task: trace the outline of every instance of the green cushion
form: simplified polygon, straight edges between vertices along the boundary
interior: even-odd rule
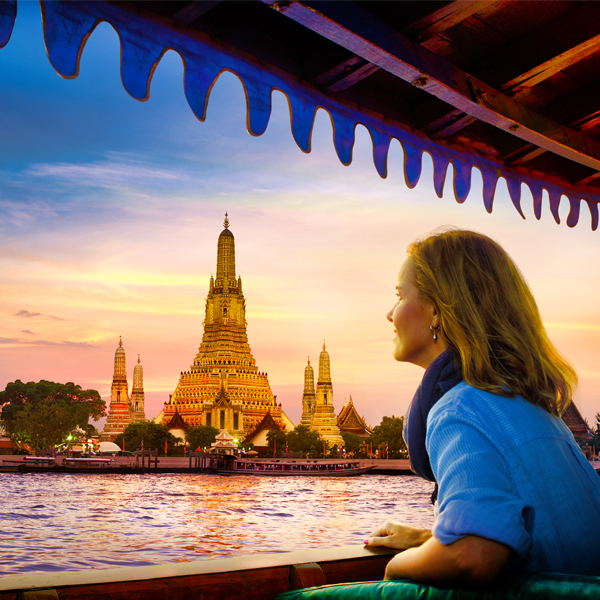
[[[497,584],[494,588],[475,590],[449,589],[428,586],[409,581],[382,581],[358,583],[339,584],[308,588],[284,593],[277,596],[275,600],[458,600],[548,600],[569,599],[600,600],[600,577],[543,573],[537,573],[524,576]]]

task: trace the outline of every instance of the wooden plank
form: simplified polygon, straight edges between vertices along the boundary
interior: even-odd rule
[[[481,10],[489,8],[493,4],[497,4],[497,2],[490,2],[490,0],[455,0],[438,10],[418,20],[402,30],[404,35],[421,43],[455,26]]]
[[[600,170],[600,145],[597,141],[550,120],[518,103],[499,91],[492,88],[422,47],[411,43],[406,37],[354,4],[344,3],[319,3],[317,7],[303,2],[275,3],[271,0],[261,0],[268,5],[272,5],[286,16],[407,82],[435,96],[469,115],[510,133],[519,138],[578,163]]]

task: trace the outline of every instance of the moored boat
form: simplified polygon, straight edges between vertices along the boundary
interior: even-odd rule
[[[374,469],[375,465],[364,466],[357,460],[303,460],[277,459],[267,460],[243,458],[234,456],[223,456],[217,472],[222,475],[286,476],[333,476],[337,477],[362,475]]]

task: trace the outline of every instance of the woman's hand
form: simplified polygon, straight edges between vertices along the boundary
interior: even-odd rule
[[[388,521],[382,526],[373,531],[365,542],[366,545],[373,546],[382,546],[402,550],[415,547],[420,546],[432,537],[431,531],[426,529],[420,529],[404,524],[392,521]]]

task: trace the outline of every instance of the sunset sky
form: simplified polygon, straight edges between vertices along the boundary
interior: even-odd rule
[[[473,229],[494,237],[513,256],[534,291],[551,338],[576,368],[581,380],[575,403],[592,426],[600,409],[599,231],[591,232],[589,211],[583,206],[579,225],[571,230],[565,224],[569,203],[561,202],[561,226],[554,223],[545,197],[542,220],[536,221],[528,189],[523,194],[524,221],[514,209],[501,180],[491,216],[483,208],[479,172],[474,172],[474,187],[465,204],[456,204],[449,183],[441,200],[434,194],[429,157],[416,190],[405,188],[400,144],[392,142],[387,180],[380,179],[372,165],[371,142],[364,128],[358,127],[353,164],[345,168],[334,153],[329,116],[322,110],[317,114],[310,155],[302,154],[291,137],[287,101],[277,92],[267,133],[256,139],[245,132],[245,102],[241,82],[229,72],[222,75],[211,93],[206,123],[197,121],[183,95],[181,58],[170,50],[155,71],[149,102],[141,103],[128,96],[120,82],[118,36],[109,24],[100,24],[83,51],[79,78],[65,81],[52,69],[45,52],[38,2],[21,2],[12,39],[0,53],[0,390],[15,379],[69,381],[97,390],[109,401],[115,347],[122,335],[130,386],[138,353],[143,364],[147,417],[154,417],[177,384],[180,371],[189,369],[201,340],[205,298],[216,263],[216,246],[226,210],[236,242],[237,265],[247,302],[248,337],[259,370],[268,372],[272,390],[293,422],[300,421],[303,373],[308,355],[316,364],[324,339],[330,354],[336,412],[350,395],[369,425],[378,425],[384,415],[403,414],[423,373],[420,368],[395,362],[391,356],[393,331],[384,316],[394,302],[395,278],[409,242],[445,224]]]

